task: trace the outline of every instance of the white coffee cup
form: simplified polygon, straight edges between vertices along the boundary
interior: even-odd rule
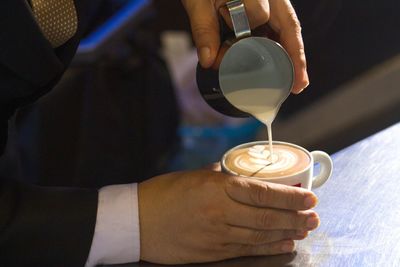
[[[329,155],[322,151],[316,151],[310,152],[299,146],[294,144],[283,142],[274,141],[272,146],[291,147],[287,150],[296,150],[303,153],[309,157],[309,162],[302,168],[293,173],[289,174],[272,176],[267,178],[257,177],[257,174],[249,176],[248,175],[244,175],[236,171],[231,170],[226,163],[228,156],[235,151],[257,146],[268,146],[268,141],[258,141],[256,142],[246,143],[235,147],[226,152],[222,158],[221,163],[222,171],[228,174],[246,177],[249,178],[253,178],[261,181],[275,183],[304,188],[309,190],[317,188],[323,185],[331,176],[333,168],[333,163]],[[314,174],[315,165],[320,164],[320,169],[318,174]]]

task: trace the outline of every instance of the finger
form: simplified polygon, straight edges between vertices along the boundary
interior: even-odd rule
[[[270,11],[269,2],[266,0],[246,0],[243,1],[250,26],[253,29],[259,26],[267,23],[269,19]],[[216,0],[216,8],[224,19],[228,26],[232,29],[233,27],[232,20],[228,9],[226,5],[227,0]]]
[[[293,240],[282,240],[284,241],[279,241],[272,243],[255,246],[251,245],[231,244],[226,247],[230,250],[233,255],[238,256],[258,256],[271,255],[275,255],[293,252],[295,249],[295,244]]]
[[[308,211],[295,211],[275,209],[257,208],[241,204],[237,204],[233,210],[236,212],[226,213],[225,216],[226,223],[232,226],[243,227],[258,230],[292,230],[311,231],[318,227],[320,222],[319,218],[316,212],[310,210]]]
[[[287,51],[289,55],[293,62],[295,73],[295,79],[294,84],[292,90],[293,93],[298,94],[302,92],[309,84],[309,79],[307,71],[307,66],[304,45],[302,37],[300,24],[298,22],[297,17],[291,16],[284,24],[280,36],[280,42]]]
[[[307,237],[308,233],[307,231],[285,230],[261,231],[238,227],[232,227],[226,240],[230,243],[233,243],[245,245],[261,245],[271,243],[278,241],[289,239],[296,240],[301,240]]]
[[[225,191],[230,198],[238,202],[248,205],[259,207],[293,210],[305,210],[313,208],[317,205],[317,198],[313,192],[301,188],[257,181],[255,180],[237,177],[232,177],[225,180]]]
[[[217,54],[220,44],[219,29],[219,25],[216,11],[213,4],[211,0],[204,0],[200,1],[196,0],[183,0],[182,2],[188,14],[190,20],[192,31],[194,41],[197,48],[199,60],[201,65],[205,68],[209,68],[213,64]]]
[[[253,29],[268,22],[270,15],[270,10],[269,1],[265,0],[245,0],[244,3],[246,10],[251,28]]]
[[[227,0],[216,0],[215,3],[215,8],[218,12],[219,15],[223,18],[227,25],[230,29],[233,29],[233,25],[231,17],[228,9],[226,4],[227,2]]]
[[[221,164],[218,162],[214,163],[213,163],[206,166],[203,168],[210,170],[218,172],[221,172]]]
[[[271,17],[269,23],[274,30],[280,34],[280,42],[287,51],[294,64],[295,75],[295,79],[292,91],[293,93],[297,94],[303,91],[309,84],[309,79],[307,71],[307,65],[304,44],[301,31],[302,31],[301,26],[295,11],[289,0],[270,0],[271,10]]]
[[[212,66],[212,67],[214,70],[218,70],[221,63],[225,54],[228,50],[230,48],[230,44],[226,42],[224,42],[220,48],[213,65]]]

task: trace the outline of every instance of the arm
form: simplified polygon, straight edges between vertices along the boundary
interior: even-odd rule
[[[84,266],[90,249],[96,221],[97,203],[97,189],[59,188],[39,187],[12,180],[2,174],[0,178],[0,258],[3,265],[8,266],[60,266],[60,262],[65,266]],[[27,91],[28,83],[13,76],[11,72],[0,65],[0,155],[3,154],[4,147],[6,142],[8,119],[14,112],[16,108],[22,101],[15,97]]]
[[[91,267],[100,264],[124,263],[138,261],[140,248],[139,237],[138,204],[136,184],[108,186],[100,189],[98,197],[97,189],[58,188],[34,186],[0,177],[0,260],[8,266],[85,266]],[[6,127],[2,127],[4,138]]]
[[[0,261],[7,266],[84,266],[90,251],[103,260],[108,260],[96,247],[100,242],[95,242],[93,248],[92,243],[94,232],[100,229],[107,229],[107,224],[102,223],[108,216],[97,217],[98,199],[97,189],[60,188],[35,186],[12,180],[4,174],[0,176]],[[50,51],[43,51],[43,45],[34,37],[25,42],[23,36],[36,36],[34,30],[30,29],[26,31],[31,34],[23,35],[13,34],[19,26],[25,29],[33,26],[27,15],[14,14],[10,16],[1,16],[2,35],[0,37],[0,49],[2,57],[0,57],[0,157],[3,153],[7,135],[7,124],[8,120],[18,107],[32,102],[53,87],[59,79],[64,67],[68,65],[78,37],[74,38],[61,58],[62,62]],[[9,0],[0,10],[11,10],[15,2]],[[16,11],[26,13],[27,9],[18,2],[15,6]],[[8,24],[13,24],[12,30],[6,31]],[[16,41],[10,40],[10,36],[15,37]],[[26,18],[24,22],[18,23],[22,18]],[[37,62],[43,63],[38,67]]]
[[[83,190],[76,188],[58,188],[34,186],[11,180],[6,174],[0,177],[0,261],[7,266],[82,266],[119,260],[127,258],[134,260],[139,248],[121,258],[120,247],[129,247],[130,243],[139,242],[113,228],[115,221],[121,221],[125,214],[115,215],[116,208],[109,201],[119,197],[128,202],[135,196],[124,198],[125,192],[114,192],[113,188],[101,189],[99,195],[96,189]],[[31,17],[30,10],[23,2],[7,1],[1,4],[0,35],[0,157],[7,141],[7,123],[17,108],[33,102],[52,88],[58,81],[64,70],[69,64],[78,42],[82,30],[68,43],[61,53],[55,54],[52,50],[46,49],[46,41],[42,38]],[[110,245],[109,241],[101,238],[110,236],[121,245],[113,250],[114,243]],[[117,208],[126,207],[134,209],[135,203],[118,203]],[[125,221],[125,227],[133,232],[134,223],[131,219]],[[77,11],[81,14],[85,14],[85,4],[78,4]],[[84,29],[84,23],[80,22],[80,29]],[[17,34],[22,31],[29,34]],[[11,16],[9,10],[15,11]],[[100,205],[97,204],[100,197]]]
[[[96,221],[97,201],[97,190],[61,188],[47,188],[28,185],[15,181],[9,181],[1,176],[0,185],[0,256],[2,263],[8,266],[55,266],[61,264],[65,266],[83,266],[86,261],[91,244]]]
[[[138,258],[139,248],[134,246],[139,243],[138,226],[137,203],[136,195],[128,190],[115,191],[116,186],[101,189],[99,195],[96,189],[83,190],[76,188],[39,187],[12,180],[6,174],[0,175],[0,261],[7,266],[84,266],[85,262],[89,266],[99,263],[134,261]],[[17,48],[15,52],[7,49],[6,43],[16,44],[28,50],[28,56],[34,54],[44,58],[43,54],[31,49],[31,44],[21,41],[11,42],[6,33],[0,37],[0,54],[7,54],[7,58],[0,57],[0,157],[6,144],[8,121],[17,108],[32,102],[54,86],[59,78],[46,70],[54,69],[54,65],[50,64],[45,60],[28,60]],[[73,53],[72,49],[67,49],[62,58],[66,67],[69,63],[67,57]],[[6,26],[3,22],[13,23],[10,18],[2,16],[1,23],[1,28]],[[123,227],[118,229],[114,228],[116,222],[122,224],[125,223]],[[118,252],[134,248],[124,255]],[[128,213],[135,217],[136,221],[132,218],[126,219]],[[15,67],[15,61],[22,62],[19,66]],[[35,35],[28,30],[28,35]],[[28,67],[21,69],[21,65]],[[39,74],[34,70],[41,70]],[[122,200],[115,203],[116,199]],[[100,202],[98,206],[98,197]]]

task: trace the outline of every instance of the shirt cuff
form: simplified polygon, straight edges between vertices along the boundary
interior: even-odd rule
[[[124,185],[114,185],[101,188],[99,194],[97,217],[94,235],[88,259],[85,266],[90,267],[102,264],[121,264],[125,263],[136,262],[140,260],[140,237],[139,220],[138,203],[137,184],[128,184]]]

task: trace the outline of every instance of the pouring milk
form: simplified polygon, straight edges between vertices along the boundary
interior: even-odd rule
[[[272,163],[273,148],[272,143],[272,124],[277,114],[282,103],[287,97],[287,93],[285,90],[277,89],[260,88],[258,89],[246,89],[234,91],[226,94],[225,96],[229,101],[241,110],[250,114],[267,126],[268,134],[269,146],[271,162]]]
[[[272,138],[272,133],[271,126],[278,112],[281,105],[289,95],[294,82],[294,68],[289,56],[283,48],[277,43],[269,39],[260,37],[249,37],[241,40],[233,45],[226,53],[221,63],[219,71],[219,78],[220,86],[225,98],[234,106],[239,109],[250,114],[267,126],[268,130],[268,134],[270,155],[273,155]]]

